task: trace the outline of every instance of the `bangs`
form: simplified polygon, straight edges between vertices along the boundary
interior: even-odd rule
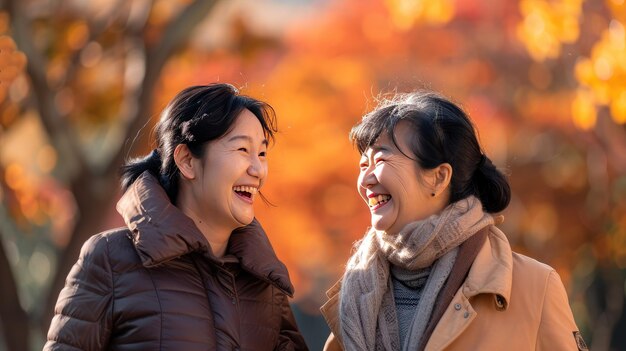
[[[386,133],[394,140],[393,132],[400,118],[397,112],[397,106],[390,105],[377,109],[364,116],[360,122],[352,128],[349,137],[360,153],[362,154],[378,140],[382,133]]]
[[[267,103],[244,95],[238,95],[235,97],[238,108],[237,115],[246,109],[253,113],[260,123],[262,127],[264,135],[270,145],[274,142],[274,134],[278,132],[276,114],[272,106]]]

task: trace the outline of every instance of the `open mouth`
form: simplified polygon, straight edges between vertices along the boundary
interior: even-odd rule
[[[374,196],[369,198],[368,203],[369,206],[371,210],[375,210],[383,206],[391,200],[391,195],[387,194],[380,194],[376,196]]]
[[[252,203],[254,196],[258,191],[258,188],[249,186],[237,186],[233,187],[234,192],[241,198],[247,202]]]

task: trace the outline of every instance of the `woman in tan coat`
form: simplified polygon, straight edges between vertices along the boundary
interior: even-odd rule
[[[117,207],[127,226],[97,234],[87,241],[60,294],[44,350],[249,350],[308,350],[298,329],[288,302],[294,291],[286,268],[277,258],[264,231],[254,217],[253,205],[267,177],[267,148],[276,127],[272,107],[262,102],[240,94],[233,86],[226,84],[189,87],[178,94],[165,109],[157,126],[157,148],[145,158],[129,162],[123,169],[122,181],[125,192]]]
[[[496,169],[479,145],[472,123],[461,108],[435,93],[419,92],[400,96],[382,104],[352,129],[351,137],[361,153],[358,191],[371,211],[371,227],[349,260],[342,280],[328,291],[329,300],[321,309],[332,331],[324,350],[569,350],[586,349],[570,310],[567,295],[559,276],[551,267],[511,251],[507,238],[497,227],[503,217],[494,215],[506,208],[510,200],[510,188],[503,174]]]

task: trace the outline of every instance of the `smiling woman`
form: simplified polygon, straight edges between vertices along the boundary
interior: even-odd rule
[[[348,262],[342,280],[328,292],[329,300],[321,309],[332,331],[324,350],[566,350],[587,349],[572,316],[565,290],[557,273],[550,267],[512,251],[506,237],[496,226],[503,218],[495,213],[505,210],[510,200],[510,187],[504,175],[493,165],[480,146],[471,120],[459,107],[442,96],[429,92],[419,92],[390,99],[367,115],[352,129],[351,137],[362,155],[357,185],[359,193],[369,208],[372,225]]]
[[[268,142],[262,124],[254,114],[247,109],[240,112],[229,131],[223,136],[206,144],[203,157],[195,158],[186,144],[180,144],[175,148],[173,157],[181,176],[179,194],[176,205],[193,220],[208,240],[215,255],[219,257],[223,256],[231,233],[236,228],[250,224],[254,218],[253,202],[256,194],[265,181],[268,172],[266,156]]]
[[[265,103],[240,94],[233,86],[225,83],[191,87],[180,92],[163,111],[156,130],[157,148],[145,158],[130,161],[122,170],[122,187],[125,193],[116,207],[128,226],[95,235],[85,243],[78,261],[70,273],[56,305],[45,350],[102,350],[107,349],[132,350],[307,350],[306,346],[295,322],[287,297],[294,296],[286,267],[277,258],[264,231],[254,217],[253,205],[268,174],[267,148],[276,130],[273,109]]]

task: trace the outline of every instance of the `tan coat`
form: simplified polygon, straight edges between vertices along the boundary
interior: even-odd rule
[[[425,351],[453,350],[548,350],[553,351],[586,349],[579,333],[569,306],[566,292],[558,274],[550,267],[528,257],[512,252],[508,241],[501,231],[491,227],[486,241],[476,257],[465,281],[454,297],[435,328],[426,346]],[[340,335],[338,315],[340,284],[337,284],[327,292],[330,300],[320,309],[332,331],[323,350],[342,350],[341,341],[335,335]]]

